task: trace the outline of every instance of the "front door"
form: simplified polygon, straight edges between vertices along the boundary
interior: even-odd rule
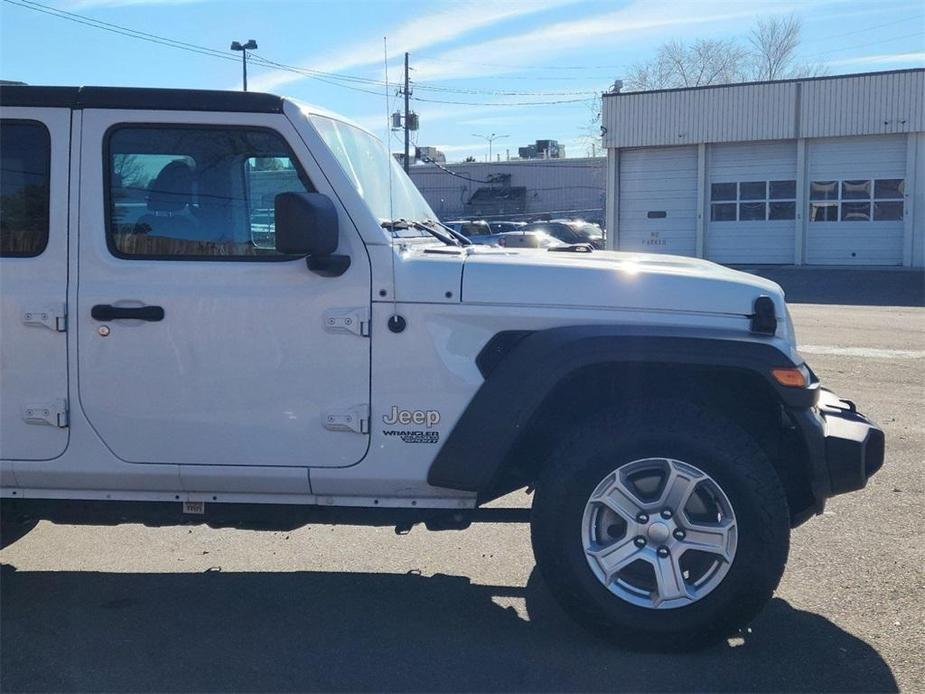
[[[338,278],[310,273],[303,259],[279,255],[274,247],[273,201],[283,191],[315,191],[334,196],[285,115],[85,110],[82,136],[78,326],[80,403],[91,425],[116,456],[130,462],[147,463],[296,466],[350,466],[363,458],[368,446],[369,338],[351,327],[363,321],[370,304],[370,267],[358,234],[341,209],[339,253],[351,255],[351,268]],[[353,316],[353,321],[330,320],[332,316]]]

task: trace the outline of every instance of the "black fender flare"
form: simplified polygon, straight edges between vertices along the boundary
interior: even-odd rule
[[[662,364],[736,368],[755,372],[768,382],[782,404],[789,409],[806,409],[814,406],[818,395],[818,381],[807,388],[783,387],[772,378],[771,369],[801,366],[802,360],[794,349],[785,351],[766,337],[740,333],[709,331],[691,328],[645,328],[621,326],[570,326],[533,331],[507,331],[496,334],[482,349],[476,361],[485,379],[443,444],[428,472],[428,483],[434,486],[485,494],[491,490],[508,453],[545,399],[562,380],[578,369],[614,363]]]

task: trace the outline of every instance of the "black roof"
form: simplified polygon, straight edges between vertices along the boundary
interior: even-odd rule
[[[281,97],[267,93],[206,90],[115,87],[63,87],[8,85],[0,85],[0,106],[64,107],[72,108],[133,109],[281,113],[284,105]]]

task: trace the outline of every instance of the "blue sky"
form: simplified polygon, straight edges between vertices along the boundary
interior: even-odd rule
[[[569,0],[339,0],[35,0],[40,3],[89,18],[224,52],[232,40],[257,39],[261,56],[278,63],[357,79],[314,79],[301,73],[250,66],[250,88],[294,96],[346,114],[384,138],[387,107],[383,79],[383,36],[388,37],[390,82],[400,78],[402,52],[410,51],[416,89],[413,109],[421,116],[417,144],[439,146],[451,161],[470,155],[483,159],[488,146],[475,135],[509,135],[494,142],[495,153],[543,138],[559,139],[572,157],[586,154],[588,124],[595,110],[593,94],[602,91],[636,62],[650,58],[663,41],[745,36],[757,16],[795,13],[803,22],[802,60],[825,65],[829,74],[925,66],[925,4],[919,0],[816,0],[803,2],[783,0],[613,0],[608,2]],[[240,63],[158,45],[65,20],[3,0],[0,4],[0,78],[20,80],[33,84],[79,84],[240,89]],[[400,100],[391,94],[387,110],[396,110]]]

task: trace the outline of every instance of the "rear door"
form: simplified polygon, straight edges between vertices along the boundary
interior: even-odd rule
[[[323,277],[308,270],[304,259],[281,256],[274,249],[273,204],[276,193],[313,190],[334,196],[289,122],[280,114],[84,110],[82,140],[78,333],[81,405],[94,429],[116,455],[129,462],[200,465],[345,466],[358,462],[367,452],[370,348],[366,330],[370,300],[370,271],[365,249],[345,213],[340,209],[340,253],[351,255],[351,267],[341,277]]]
[[[63,454],[68,442],[66,308],[68,273],[68,180],[71,109],[7,107],[0,109],[0,255],[0,444],[0,455],[3,459],[48,460]]]

